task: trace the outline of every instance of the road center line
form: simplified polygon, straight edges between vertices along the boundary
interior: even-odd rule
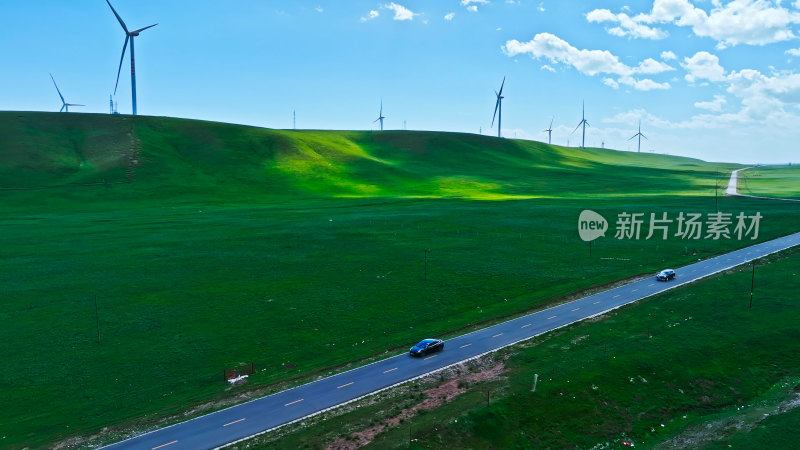
[[[550,320],[555,318],[558,316],[552,316],[547,319],[548,320]]]
[[[350,383],[345,384],[337,387],[337,389],[341,389],[341,388],[349,386],[354,384],[354,382],[350,382]]]
[[[597,301],[592,304],[599,304],[600,302],[601,301]]]
[[[437,356],[438,355],[433,355],[429,356],[423,359],[425,360],[433,358]]]
[[[574,308],[576,309],[572,309],[571,312],[577,311],[581,308]]]
[[[523,328],[531,326],[533,324],[528,323],[530,324],[523,325],[521,328]]]
[[[615,295],[611,298],[617,298],[621,295],[617,294],[619,295]]]
[[[289,406],[303,401],[305,399],[300,399],[286,404],[283,406]]]
[[[502,335],[504,333],[498,333],[500,334],[493,335],[492,338],[498,337]]]
[[[397,368],[393,368],[388,370],[387,370],[382,373],[387,373],[397,370]]]
[[[241,422],[246,420],[246,418],[241,418],[241,419],[224,424],[223,427],[227,427],[227,426]]]
[[[463,345],[458,348],[463,348],[473,345],[470,343]]]
[[[656,284],[652,284],[652,283],[647,286],[650,287],[651,287],[655,285]]]
[[[178,442],[178,440],[174,440],[174,441],[169,442],[159,446],[151,448],[154,450],[162,448],[173,444]]]
[[[639,290],[637,289],[633,289],[632,292],[636,292]]]

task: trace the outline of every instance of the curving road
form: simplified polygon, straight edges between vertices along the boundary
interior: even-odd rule
[[[753,168],[754,167],[747,167],[745,168],[739,169],[732,171],[729,183],[726,189],[726,195],[731,196],[753,198],[761,199],[778,200],[796,202],[800,202],[800,199],[782,198],[772,197],[758,196],[743,194],[738,193],[738,172]]]
[[[169,450],[214,448],[256,435],[401,383],[555,329],[611,310],[753,260],[800,244],[800,232],[678,268],[676,280],[658,283],[654,277],[634,282],[448,340],[444,351],[424,358],[411,358],[404,354],[383,360],[352,370],[152,432],[108,446],[115,449],[164,449]]]

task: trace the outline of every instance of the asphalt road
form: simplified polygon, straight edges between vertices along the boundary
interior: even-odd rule
[[[444,351],[422,358],[412,358],[405,354],[393,357],[307,384],[120,442],[108,447],[116,449],[196,449],[213,448],[255,435],[400,383],[575,322],[616,308],[787,248],[800,245],[800,232],[678,268],[675,280],[661,283],[650,277],[554,307],[447,340]],[[416,342],[408,342],[409,347]]]

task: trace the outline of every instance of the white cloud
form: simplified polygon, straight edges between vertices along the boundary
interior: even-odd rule
[[[324,9],[320,6],[318,6],[314,9],[319,13],[323,13],[324,11]]]
[[[543,2],[540,2],[537,8],[539,12],[545,12],[546,10],[544,6]]]
[[[642,74],[655,74],[675,69],[665,63],[659,62],[649,58],[643,61],[636,67],[631,67],[621,62],[617,56],[606,50],[596,50],[578,49],[554,35],[549,33],[539,33],[529,42],[520,42],[516,40],[509,40],[502,48],[505,54],[511,57],[521,54],[528,54],[536,59],[544,58],[553,63],[561,63],[569,65],[582,73],[591,76],[599,74],[609,74],[619,76],[613,83],[628,85],[638,90],[669,89],[669,83],[659,83],[649,79],[636,79],[633,75]],[[605,84],[614,87],[614,85],[603,80]]]
[[[367,15],[361,18],[362,23],[363,22],[377,18],[379,15],[379,11],[375,10],[371,10]]]
[[[625,13],[614,14],[607,9],[597,9],[586,14],[587,21],[591,23],[595,22],[599,23],[606,22],[616,23],[618,26],[606,29],[607,33],[620,37],[624,37],[628,36],[633,38],[662,39],[667,37],[667,33],[657,28],[653,28],[636,21]]]
[[[502,27],[498,27],[497,26],[496,31],[501,31],[502,29]]]
[[[694,105],[696,108],[708,110],[714,112],[721,112],[722,108],[726,103],[726,98],[722,95],[714,95],[714,99],[712,101],[700,102],[695,102]]]
[[[466,8],[466,9],[471,12],[477,12],[478,10],[478,6],[476,5],[484,5],[489,4],[489,0],[461,0],[460,4],[467,7]]]
[[[556,72],[556,71],[552,66],[545,64],[541,66],[541,69],[546,70],[552,72]]]
[[[663,51],[660,56],[662,60],[666,61],[670,60],[674,60],[678,58],[677,57],[676,54],[671,51]]]
[[[701,51],[690,57],[684,57],[685,62],[680,64],[688,71],[684,78],[689,82],[693,83],[697,80],[708,80],[714,82],[725,80],[724,69],[719,63],[719,58],[715,55],[709,53],[705,51]]]
[[[792,56],[800,56],[800,48],[795,48],[797,49],[790,49],[785,52],[786,53]]]
[[[724,5],[719,0],[713,0],[710,12],[697,7],[689,0],[654,0],[651,11],[633,16],[624,13],[614,14],[605,9],[597,9],[587,13],[587,19],[591,22],[605,22],[618,23],[617,27],[607,29],[609,33],[621,36],[656,39],[665,35],[664,31],[648,26],[657,23],[672,24],[685,27],[691,27],[695,35],[716,40],[718,49],[741,44],[762,45],[789,40],[796,37],[790,26],[800,23],[800,13],[781,6],[781,0],[733,0]]]
[[[388,9],[394,11],[394,15],[393,20],[401,21],[406,20],[413,20],[414,16],[418,14],[411,11],[405,7],[396,3],[392,2],[383,6],[383,8]]]
[[[450,21],[454,18],[455,14],[454,12],[447,13],[444,17],[445,20]]]
[[[651,58],[647,58],[638,65],[637,69],[637,73],[648,74],[656,74],[665,72],[675,70],[673,67],[663,62],[657,61]]]
[[[611,78],[605,78],[602,80],[604,84],[613,88],[613,89],[617,89],[619,88],[619,84],[614,80]]]

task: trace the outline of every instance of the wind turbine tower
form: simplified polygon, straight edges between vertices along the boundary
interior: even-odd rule
[[[383,122],[386,117],[382,115],[382,98],[381,101],[380,108],[379,117],[372,123],[380,121],[380,130],[383,131]]]
[[[640,152],[641,148],[641,139],[643,136],[646,140],[648,138],[647,137],[641,133],[641,121],[640,119],[639,124],[638,132],[630,138],[628,139],[629,141],[633,139],[634,138],[638,137],[638,143],[637,152]]]
[[[578,124],[576,128],[571,134],[575,132],[579,128],[583,125],[582,136],[582,143],[581,148],[585,148],[585,127],[590,126],[588,122],[585,118],[585,106],[583,102],[582,103],[582,119],[580,123]]]
[[[493,116],[492,123],[492,127],[496,116],[498,120],[498,138],[501,138],[501,128],[502,106],[502,100],[503,98],[502,94],[505,78],[504,76],[499,92],[495,91],[496,97],[497,97],[495,110]]]
[[[555,117],[551,118],[551,122],[549,128],[543,131],[548,133],[548,144],[551,144],[551,136],[553,129],[552,131],[552,126],[554,118]]]
[[[86,105],[68,103],[66,102],[57,85],[51,73],[50,75],[52,80],[57,90],[59,96],[62,102],[62,106],[59,112],[69,112],[69,106],[84,106]]]
[[[136,116],[137,112],[136,92],[135,71],[134,38],[140,34],[140,32],[157,25],[156,24],[130,31],[127,28],[124,22],[115,10],[108,0],[105,0],[118,20],[126,35],[126,37],[122,52],[115,89],[115,95],[118,86],[122,63],[123,62],[128,43],[130,40],[131,78],[132,104],[132,114]]]

